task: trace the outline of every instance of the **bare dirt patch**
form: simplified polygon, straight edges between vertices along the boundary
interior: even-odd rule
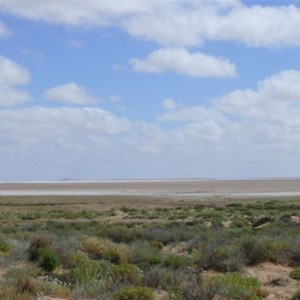
[[[297,281],[289,277],[290,273],[293,269],[291,267],[273,264],[274,263],[264,263],[257,266],[251,267],[246,268],[245,273],[252,277],[256,277],[262,283],[263,289],[267,291],[269,294],[266,299],[275,300],[284,299],[288,299],[293,296],[294,293],[298,290],[299,286],[297,285]]]

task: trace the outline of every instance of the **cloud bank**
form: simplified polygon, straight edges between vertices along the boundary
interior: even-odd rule
[[[28,84],[31,80],[30,74],[28,70],[24,67],[9,59],[5,57],[0,55],[0,107],[9,107],[26,102],[32,99],[31,97],[25,90],[21,90],[16,86]]]
[[[296,159],[300,149],[300,95],[299,91],[300,79],[300,72],[295,70],[285,70],[259,81],[256,89],[237,90],[213,100],[209,106],[190,106],[183,107],[170,100],[163,102],[166,110],[157,117],[157,123],[141,122],[119,117],[108,111],[96,107],[82,108],[61,107],[53,108],[37,107],[6,109],[0,109],[1,128],[0,133],[0,156],[7,158],[1,161],[1,168],[6,171],[0,179],[55,179],[70,177],[75,179],[132,178],[151,178],[159,176],[163,178],[176,176],[215,177],[245,177],[255,174],[259,176],[293,176],[298,173],[300,161]],[[165,123],[173,126],[166,128]]]
[[[110,1],[60,1],[56,0],[39,2],[32,0],[21,1],[9,0],[0,0],[0,10],[27,19],[74,26],[98,27],[105,26],[118,27],[126,31],[133,36],[153,41],[163,46],[198,46],[208,40],[221,41],[237,41],[252,47],[272,47],[286,45],[300,46],[300,9],[293,5],[272,6],[258,5],[247,5],[238,0],[226,1],[198,1],[188,2],[183,0],[173,1],[124,1],[120,2]]]

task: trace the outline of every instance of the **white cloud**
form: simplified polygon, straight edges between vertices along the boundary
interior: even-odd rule
[[[219,26],[211,35],[212,39],[227,40],[235,40],[240,41],[250,46],[265,46],[269,47],[287,45],[300,45],[300,9],[294,5],[273,7],[255,5],[251,7],[241,6],[231,11],[224,19],[220,20]]]
[[[86,43],[80,40],[76,39],[71,39],[67,41],[67,45],[70,47],[77,48],[82,48],[86,47]]]
[[[134,36],[146,38],[148,40],[154,40],[163,45],[190,46],[200,45],[207,40],[229,40],[238,41],[254,47],[263,46],[267,47],[287,45],[300,45],[300,9],[294,5],[284,6],[271,6],[263,5],[247,6],[237,1],[229,1],[225,4],[218,1],[196,1],[187,5],[182,1],[178,1],[172,4],[166,3],[163,9],[159,8],[149,13],[132,17],[125,24],[125,28]]]
[[[20,179],[57,179],[65,177],[78,179],[173,177],[240,177],[263,176],[298,176],[300,165],[299,153],[300,149],[300,95],[299,91],[300,71],[287,70],[263,79],[255,89],[238,90],[213,100],[208,106],[178,107],[164,111],[157,119],[157,124],[137,122],[118,117],[110,112],[97,108],[71,108],[67,107],[51,108],[38,107],[0,110],[0,166],[7,171],[0,175],[0,180]]]
[[[167,98],[168,99],[164,99],[162,102],[162,106],[166,109],[170,110],[175,109],[181,106],[180,104],[176,103],[177,102],[173,99]]]
[[[6,107],[10,107],[18,105],[28,101],[32,99],[28,92],[18,89],[17,88],[3,85],[0,85],[0,106]]]
[[[66,84],[54,87],[44,92],[43,97],[46,99],[64,102],[67,103],[83,105],[88,104],[92,104],[97,102],[97,99],[88,95],[87,91],[82,87],[79,86],[75,83],[71,82]]]
[[[265,79],[258,84],[257,90],[238,90],[222,97],[215,102],[218,108],[226,112],[246,116],[267,116],[268,118],[274,113],[278,114],[278,118],[287,108],[291,113],[293,109],[300,109],[300,71],[288,70],[276,74]]]
[[[7,27],[5,26],[1,20],[0,21],[0,37],[7,37],[11,34]]]
[[[26,68],[5,57],[0,55],[0,84],[3,85],[9,85],[26,84],[30,82],[30,75]]]
[[[67,1],[53,0],[50,2],[38,2],[34,0],[18,1],[14,1],[0,0],[0,7],[3,12],[9,12],[28,19],[40,20],[52,23],[62,23],[75,26],[90,25],[98,25],[103,26],[114,22],[119,19],[133,14],[147,12],[149,7],[151,7],[147,1],[136,1],[128,3],[128,1],[116,2],[118,1]],[[33,11],[32,7],[36,8]]]
[[[188,1],[183,0],[171,1],[62,1],[57,0],[38,2],[33,0],[17,1],[0,0],[0,12],[11,13],[24,18],[52,23],[59,23],[77,26],[106,26],[119,27],[134,36],[157,42],[165,46],[198,46],[207,40],[232,40],[241,42],[251,46],[264,46],[269,47],[287,45],[300,45],[300,9],[294,5],[271,6],[265,3],[261,5],[247,5],[237,0],[219,1],[215,0],[199,1]]]
[[[207,121],[214,120],[220,122],[224,120],[224,116],[217,111],[213,109],[204,107],[205,106],[192,106],[190,107],[185,107],[177,109],[170,110],[157,117],[158,120],[162,122],[190,122]]]
[[[139,71],[157,73],[161,73],[169,71],[173,71],[180,74],[183,74],[194,77],[232,77],[236,76],[236,72],[234,64],[225,59],[203,54],[204,53],[196,52],[191,53],[184,49],[180,48],[163,48],[155,51],[148,55],[146,59],[142,60],[136,58],[131,60],[130,61],[135,71]]]
[[[31,80],[29,72],[26,68],[7,58],[3,56],[0,56],[0,106],[9,107],[17,105],[27,101],[31,100],[30,96],[27,92],[20,89],[16,87],[17,85],[28,84]]]

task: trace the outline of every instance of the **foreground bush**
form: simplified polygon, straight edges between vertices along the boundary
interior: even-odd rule
[[[241,299],[258,300],[261,296],[266,296],[265,292],[261,289],[261,285],[258,279],[250,277],[245,276],[240,273],[225,273],[227,274],[218,275],[210,277],[205,279],[207,284],[215,286],[218,290],[218,295],[228,297],[231,299]]]
[[[290,277],[296,280],[300,280],[300,267],[299,267],[297,268],[296,268],[291,272]]]
[[[112,267],[111,272],[112,277],[116,280],[120,280],[119,281],[128,283],[133,284],[139,284],[141,280],[141,271],[135,266],[131,264],[123,264],[121,265],[117,265]]]
[[[289,299],[292,300],[300,300],[300,290],[296,292],[292,297],[292,298]]]
[[[39,259],[40,263],[40,265],[45,271],[50,272],[54,270],[59,266],[60,262],[60,258],[58,254],[54,251],[50,249],[40,248],[38,252]]]
[[[251,265],[255,265],[261,263],[265,261],[277,262],[279,253],[278,254],[278,249],[272,240],[268,238],[258,237],[245,237],[241,242],[240,246],[243,254],[246,258],[247,264]]]
[[[152,291],[148,288],[144,287],[130,287],[130,286],[122,289],[114,295],[113,299],[116,300],[152,300],[154,299],[154,295]]]
[[[37,261],[39,258],[39,252],[42,247],[42,249],[46,249],[50,248],[50,241],[47,239],[43,237],[35,237],[31,242],[30,246],[29,247],[29,259],[32,261]]]

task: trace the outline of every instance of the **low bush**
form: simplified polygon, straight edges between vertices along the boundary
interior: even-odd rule
[[[88,253],[91,258],[96,259],[102,259],[105,252],[108,251],[109,247],[111,246],[111,242],[109,240],[105,239],[101,239],[94,237],[83,237],[81,238],[80,239],[80,249],[84,252]]]
[[[148,269],[153,266],[161,263],[162,259],[159,250],[150,243],[146,241],[136,241],[131,244],[129,248],[129,262],[134,264],[138,266],[140,268],[144,270]]]
[[[78,255],[78,260],[76,266],[72,268],[69,272],[70,279],[76,284],[83,285],[92,285],[96,283],[97,283],[97,281],[101,279],[106,278],[110,275],[111,267],[112,267],[111,263],[110,263],[106,261],[99,261],[91,260],[82,256],[80,258]]]
[[[122,264],[120,265],[116,265],[112,267],[111,272],[112,277],[116,280],[120,280],[119,281],[128,283],[133,284],[139,284],[141,281],[141,272],[135,265],[129,264]]]
[[[39,236],[37,237],[35,237],[31,242],[29,248],[29,259],[32,261],[37,261],[39,258],[39,251],[41,248],[45,249],[50,248],[50,242],[47,238]]]
[[[296,292],[290,299],[291,300],[300,300],[300,290]]]
[[[113,297],[114,300],[152,300],[154,299],[154,295],[152,291],[148,288],[144,287],[134,287],[128,286],[130,287],[126,287],[117,292]]]
[[[180,272],[177,271],[179,270],[174,270],[160,266],[156,266],[145,273],[142,279],[142,283],[147,286],[152,288],[159,289],[168,290],[174,286],[178,286],[181,281],[182,276]]]
[[[295,268],[290,274],[290,277],[296,280],[300,280],[300,267],[297,267],[299,268]]]
[[[183,267],[187,267],[190,263],[190,259],[187,257],[181,255],[177,255],[173,254],[171,255],[169,255],[165,258],[164,263],[165,266],[168,267],[175,269],[181,268]]]
[[[212,283],[203,284],[201,276],[198,274],[190,274],[190,276],[186,276],[183,281],[180,282],[180,295],[181,293],[183,299],[186,300],[197,300],[201,299],[210,300],[214,299],[217,294],[218,290],[218,286]]]
[[[249,237],[249,236],[242,239],[240,245],[242,252],[246,259],[247,264],[250,265],[255,265],[261,263],[265,261],[277,262],[279,258],[279,249],[275,246],[277,246],[270,238],[260,237]]]
[[[206,242],[194,255],[194,260],[197,266],[204,269],[210,269],[222,272],[234,272],[241,271],[245,263],[245,260],[243,255],[239,248],[235,245],[231,244],[225,244],[218,246],[213,242]]]
[[[17,291],[22,294],[27,293],[32,295],[36,295],[38,291],[37,285],[36,282],[34,282],[32,278],[28,277],[25,277],[18,279],[16,283]]]
[[[50,249],[40,248],[38,251],[38,255],[40,263],[40,265],[44,270],[48,272],[52,272],[54,270],[59,266],[60,262],[60,258],[58,254],[54,251]]]
[[[261,285],[258,279],[250,277],[245,276],[240,273],[225,273],[227,274],[218,275],[210,277],[205,278],[206,283],[205,281],[204,285],[207,284],[215,286],[218,290],[217,294],[223,297],[227,297],[231,299],[242,299],[257,300],[261,297],[267,294],[261,289]]]
[[[6,255],[11,252],[12,248],[12,245],[7,242],[3,239],[0,239],[0,256],[2,255]]]

